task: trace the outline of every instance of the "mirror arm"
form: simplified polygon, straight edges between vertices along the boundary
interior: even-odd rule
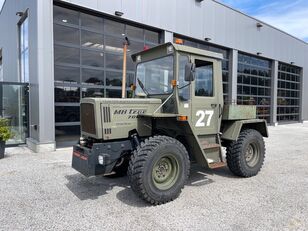
[[[178,87],[179,90],[180,88],[180,90],[190,85],[191,85],[191,80],[189,83],[181,87]]]

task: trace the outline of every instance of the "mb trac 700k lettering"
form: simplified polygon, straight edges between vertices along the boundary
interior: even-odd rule
[[[155,205],[168,202],[178,197],[189,176],[191,162],[195,161],[202,166],[214,169],[228,165],[231,172],[238,176],[245,177],[255,176],[260,170],[264,161],[265,149],[263,137],[268,137],[266,120],[256,119],[256,107],[249,105],[224,104],[223,98],[222,71],[221,63],[222,55],[198,49],[171,43],[167,43],[131,56],[137,65],[136,72],[136,86],[133,98],[125,99],[87,98],[81,100],[81,138],[79,144],[74,146],[72,164],[73,168],[86,176],[106,175],[112,173],[119,175],[127,174],[132,190],[145,201]],[[227,147],[226,162],[222,154],[222,147]]]

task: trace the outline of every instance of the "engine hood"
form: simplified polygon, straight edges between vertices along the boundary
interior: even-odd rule
[[[81,134],[84,136],[91,137],[97,139],[109,140],[112,139],[120,139],[127,138],[131,130],[136,130],[140,133],[144,133],[144,130],[148,129],[138,122],[138,115],[153,113],[162,103],[161,99],[152,99],[154,98],[141,99],[137,98],[133,99],[121,99],[99,98],[86,98],[81,100]]]

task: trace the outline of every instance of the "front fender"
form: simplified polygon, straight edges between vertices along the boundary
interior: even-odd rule
[[[263,137],[269,137],[267,126],[267,122],[265,120],[259,119],[252,119],[250,120],[230,121],[226,122],[223,127],[222,133],[222,137],[220,137],[224,140],[232,141],[236,141],[238,139],[240,132],[244,129],[253,129],[259,131]]]

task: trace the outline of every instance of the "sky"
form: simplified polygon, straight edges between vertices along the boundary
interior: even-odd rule
[[[3,4],[5,0],[0,0],[0,11],[2,8]]]
[[[308,0],[219,0],[222,2],[249,15],[276,27],[301,39],[308,42]],[[0,0],[0,10],[3,4],[5,0]]]
[[[230,6],[258,19],[276,27],[307,42],[308,42],[308,0],[219,0],[223,3]]]

